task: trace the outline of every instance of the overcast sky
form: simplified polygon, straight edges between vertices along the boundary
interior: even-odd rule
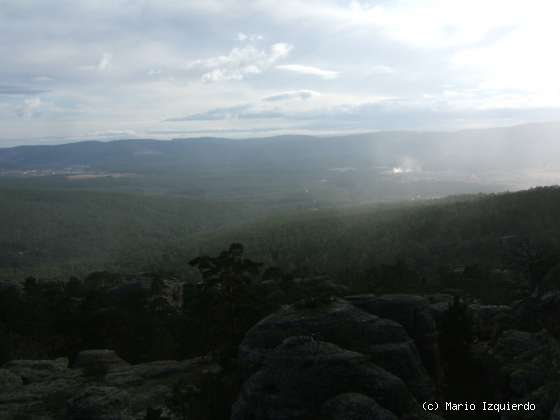
[[[0,146],[89,139],[150,137],[165,138],[209,135],[232,136],[262,136],[283,133],[326,133],[397,129],[448,129],[505,125],[534,121],[560,120],[560,56],[558,52],[560,3],[556,1],[474,0],[413,1],[277,0],[0,0]]]

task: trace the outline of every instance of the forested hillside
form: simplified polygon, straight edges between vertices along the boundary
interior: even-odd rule
[[[560,261],[560,191],[560,187],[545,187],[514,193],[462,196],[412,203],[378,205],[342,210],[317,211],[302,217],[284,217],[213,235],[206,242],[205,249],[212,250],[231,240],[245,243],[251,256],[273,265],[305,274],[325,273],[344,283],[367,289],[382,285],[388,281],[395,290],[406,288],[422,288],[431,283],[435,288],[448,281],[447,287],[464,287],[453,282],[459,279],[456,274],[477,270],[496,276],[505,275],[515,260],[521,258],[520,253],[527,259],[534,255],[535,262],[526,261],[521,263],[547,266],[543,271]]]
[[[176,197],[85,191],[74,191],[23,189],[0,189],[0,243],[0,275],[6,279],[20,279],[29,275],[44,277],[53,277],[85,274],[91,271],[107,268],[140,269],[147,267],[171,244],[194,244],[194,235],[203,232],[213,230],[225,225],[233,225],[257,216],[260,211],[250,204],[203,201]]]
[[[488,270],[508,270],[508,255],[519,248],[546,249],[546,258],[554,260],[559,253],[560,223],[556,215],[560,212],[560,187],[547,187],[513,193],[457,196],[443,199],[311,211],[307,209],[272,213],[257,203],[199,201],[175,197],[73,191],[0,190],[2,202],[10,204],[0,207],[2,220],[10,221],[1,225],[2,273],[4,278],[22,278],[28,275],[48,277],[78,275],[101,269],[156,269],[168,272],[184,270],[189,259],[202,252],[215,252],[231,241],[244,243],[251,257],[288,271],[304,274],[327,274],[344,283],[366,288],[390,275],[382,270],[399,270],[412,282],[437,282],[466,267],[475,266]]]

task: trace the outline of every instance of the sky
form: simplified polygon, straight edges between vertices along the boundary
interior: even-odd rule
[[[204,136],[248,137],[292,133],[321,134],[383,130],[452,130],[560,120],[560,56],[558,51],[560,3],[556,1],[476,0],[409,1],[271,0],[0,0],[0,147],[24,144],[55,143],[90,139],[199,137]]]

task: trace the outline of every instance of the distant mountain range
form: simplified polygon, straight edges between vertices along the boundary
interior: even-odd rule
[[[286,136],[241,140],[217,138],[176,139],[171,141],[146,140],[91,141],[49,146],[22,146],[0,150],[0,171],[42,169],[85,168],[92,170],[143,173],[155,171],[194,172],[210,170],[245,171],[253,169],[275,171],[316,169],[382,167],[404,172],[421,171],[453,171],[478,174],[499,171],[516,172],[532,170],[551,171],[560,170],[560,123],[542,123],[500,128],[465,130],[453,132],[429,132],[395,131],[330,137]]]

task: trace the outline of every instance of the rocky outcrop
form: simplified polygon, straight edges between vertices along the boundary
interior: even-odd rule
[[[3,368],[20,377],[24,384],[31,384],[46,381],[54,377],[63,376],[68,367],[68,358],[58,358],[53,360],[14,360],[6,363]]]
[[[421,361],[417,348],[403,326],[397,322],[379,317],[360,309],[346,301],[340,299],[309,308],[301,305],[290,305],[263,319],[249,330],[240,346],[239,358],[246,375],[256,372],[263,364],[271,352],[286,339],[293,336],[309,336],[318,341],[333,343],[346,350],[357,352],[367,356],[380,367],[392,373],[402,379],[418,399],[427,399],[433,395],[434,387]]]
[[[373,419],[380,420],[398,420],[397,416],[388,410],[379,405],[374,399],[362,394],[352,393],[347,393],[336,396],[322,405],[321,414],[325,420],[369,420]]]
[[[72,367],[75,369],[82,369],[86,373],[94,376],[97,374],[105,374],[110,371],[118,368],[125,367],[129,365],[126,361],[119,357],[113,350],[105,349],[95,349],[91,350],[87,350],[79,352]]]
[[[0,393],[15,389],[23,385],[23,380],[20,376],[6,369],[0,369]]]
[[[39,361],[18,360],[7,363],[0,369],[0,420],[12,419],[17,415],[41,419],[60,418],[92,420],[143,418],[148,407],[164,407],[166,399],[170,396],[173,384],[182,379],[196,385],[218,375],[222,369],[206,356],[183,361],[160,361],[129,366],[126,362],[111,365],[104,375],[90,375],[83,369],[69,369],[67,359]],[[81,357],[83,361],[96,359],[100,352],[82,352],[88,357]],[[123,360],[113,353],[110,359],[104,351],[101,360]],[[11,383],[10,387],[1,385],[3,383]]]
[[[480,341],[493,340],[504,331],[511,328],[515,323],[513,319],[514,315],[511,306],[505,305],[495,305],[476,303],[471,303],[466,306],[466,315],[470,321],[472,334],[476,341]],[[429,309],[437,329],[441,329],[444,320],[450,309],[453,308],[453,296],[444,294],[427,296],[430,302]]]
[[[560,373],[557,368],[560,364],[560,348],[558,343],[546,330],[535,333],[516,330],[506,330],[493,343],[487,342],[479,342],[473,348],[473,355],[477,363],[486,374],[487,379],[495,382],[492,387],[494,391],[493,399],[498,401],[529,402],[536,404],[536,412],[530,412],[530,419],[549,419],[560,394]],[[503,419],[523,418],[518,414],[511,414],[504,415]]]
[[[490,340],[496,337],[507,327],[511,324],[511,308],[506,305],[491,305],[471,304],[469,306],[469,310],[472,321],[473,333],[477,338],[479,340]]]
[[[560,362],[560,349],[555,339],[545,332],[533,333],[514,330],[508,330],[501,335],[491,352],[499,365],[502,373],[507,382],[509,391],[513,397],[523,397],[546,384],[560,379],[557,367]]]
[[[17,382],[23,385],[0,390],[0,419],[13,419],[17,416],[41,419],[50,419],[57,415],[61,416],[64,414],[66,401],[81,389],[83,382],[80,372],[68,369],[68,359],[63,358],[52,360],[17,360],[9,362],[3,365],[1,369],[9,372],[18,378]]]
[[[560,420],[560,399],[559,402],[554,406],[553,411],[552,411],[550,416],[550,420]]]
[[[67,420],[134,420],[129,414],[129,398],[127,392],[115,387],[99,386],[90,386],[85,388],[67,402],[66,416]]]
[[[434,380],[438,383],[442,376],[438,340],[438,334],[435,321],[428,300],[421,296],[400,294],[378,296],[370,295],[357,295],[346,298],[350,303],[371,314],[398,322],[404,327],[409,335],[414,341],[419,352],[424,365]]]
[[[351,402],[333,401],[339,395],[349,393],[358,393],[378,403],[380,407],[369,404],[361,410],[377,408],[377,411],[398,416],[418,411],[416,401],[401,379],[375,364],[365,355],[344,349],[330,343],[316,340],[308,336],[287,338],[268,354],[267,358],[258,371],[245,382],[239,398],[233,407],[232,420],[255,419],[253,420],[307,419],[316,416],[330,404],[338,407],[339,412],[350,411]]]
[[[555,337],[560,337],[560,324],[557,319],[560,319],[560,291],[554,290],[537,297],[533,297],[522,300],[513,305],[511,315],[512,319],[512,323],[515,327],[523,330],[535,332],[544,328],[551,332]]]

